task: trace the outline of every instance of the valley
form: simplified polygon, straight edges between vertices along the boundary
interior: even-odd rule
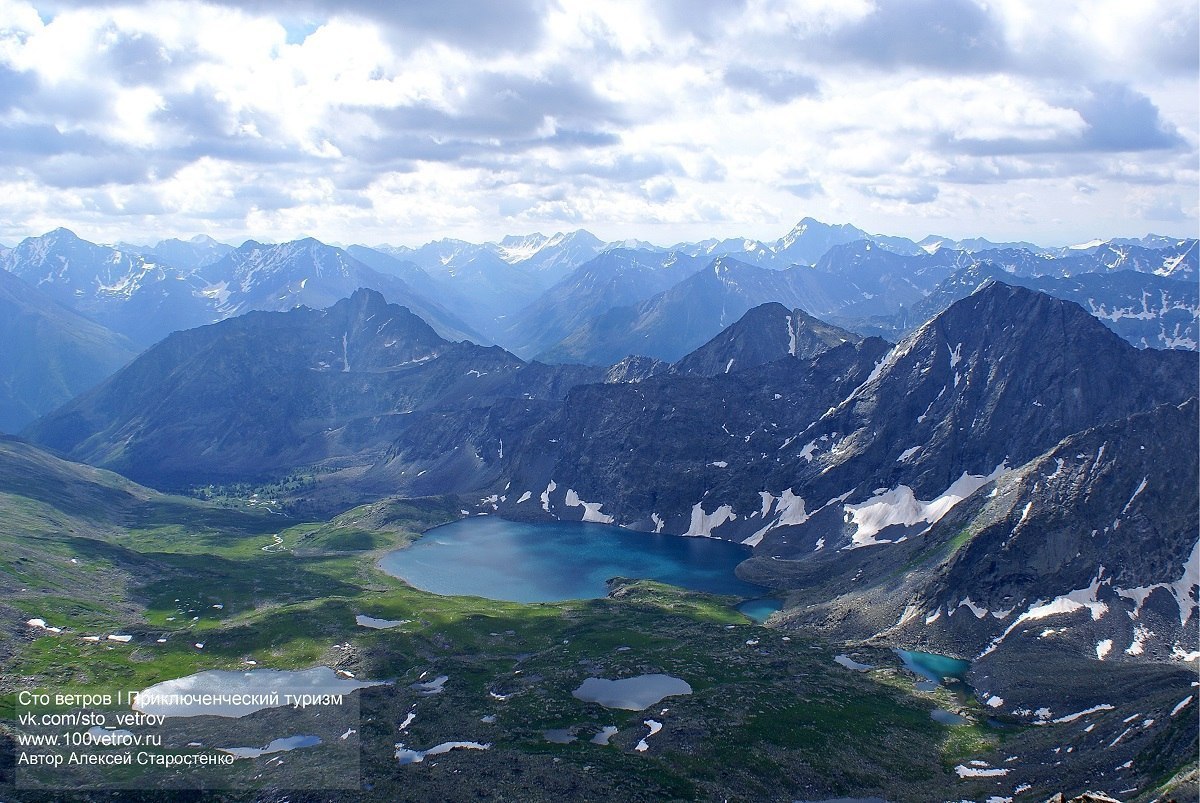
[[[20,551],[6,545],[6,600],[24,616],[42,618],[60,634],[30,628],[9,635],[22,649],[7,659],[5,677],[25,688],[69,688],[96,694],[115,693],[210,669],[303,668],[314,664],[389,684],[358,692],[361,721],[360,789],[321,792],[321,799],[421,799],[469,794],[608,796],[616,785],[638,790],[627,799],[735,797],[769,799],[801,792],[815,799],[851,794],[927,800],[950,788],[967,796],[998,788],[994,776],[957,773],[979,762],[1004,769],[1006,787],[1049,781],[1040,753],[1051,733],[1069,726],[1032,727],[993,711],[967,691],[919,682],[888,649],[859,645],[852,654],[874,669],[849,671],[832,660],[846,645],[777,628],[761,628],[730,608],[730,600],[645,582],[616,579],[602,599],[523,605],[469,597],[440,597],[405,587],[374,568],[380,553],[410,541],[422,527],[459,516],[443,499],[376,504],[323,524],[290,524],[261,513],[217,511],[182,500],[153,496],[120,526],[73,514],[78,525],[109,527],[108,535],[25,534]],[[659,671],[686,679],[694,693],[666,700],[651,711],[615,711],[574,699],[570,693],[585,677],[622,677]],[[234,788],[286,789],[305,800],[304,788],[338,789],[328,776],[338,753],[323,758],[317,745],[304,764],[244,762],[220,780]],[[489,751],[454,752],[407,766],[396,763],[393,741],[424,748],[451,739],[489,745]],[[225,743],[245,741],[246,728],[191,726],[173,729],[180,751],[201,732]],[[88,588],[114,588],[108,600],[62,585],[59,564],[69,564]],[[637,752],[647,714],[663,724],[647,751]],[[268,734],[287,735],[298,724],[280,716],[267,720]],[[577,742],[554,744],[542,734],[557,727],[581,736]],[[1136,704],[1151,717],[1165,690],[1147,692]],[[944,726],[930,716],[936,709],[956,711],[965,722]],[[129,642],[85,641],[85,636],[113,631],[131,635]],[[587,737],[609,725],[617,729],[607,746],[590,744]],[[1127,713],[1124,706],[1076,721],[1080,727]],[[384,629],[358,626],[355,617],[363,614],[394,624]],[[422,690],[421,679],[445,675],[435,695]],[[1155,772],[1164,777],[1173,770],[1169,749]],[[116,493],[104,475],[88,490]],[[13,799],[39,799],[18,784]],[[72,513],[42,504],[44,517]],[[262,551],[276,537],[283,541],[274,552]]]

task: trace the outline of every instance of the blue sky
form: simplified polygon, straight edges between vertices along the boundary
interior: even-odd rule
[[[64,224],[92,240],[143,242],[204,232],[225,240],[281,240],[307,235],[338,242],[416,244],[447,235],[479,240],[515,233],[586,228],[607,239],[637,237],[664,244],[713,236],[779,237],[803,216],[917,238],[931,233],[1060,244],[1154,232],[1197,236],[1199,27],[1195,0],[1163,1],[805,0],[615,0],[449,0],[403,3],[256,0],[252,2],[0,2],[0,240],[10,243]]]

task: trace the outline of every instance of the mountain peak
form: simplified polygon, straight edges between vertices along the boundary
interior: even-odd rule
[[[41,239],[49,241],[62,241],[71,242],[80,241],[80,238],[70,229],[63,227],[58,227],[43,235]]]
[[[388,307],[388,303],[382,294],[378,291],[370,288],[360,287],[352,293],[348,300],[353,308],[360,309],[383,309]]]
[[[741,370],[788,357],[806,360],[845,343],[857,344],[863,340],[860,336],[819,320],[800,309],[790,310],[779,302],[768,302],[749,309],[740,319],[699,348],[681,359],[672,368],[672,373],[709,376]]]

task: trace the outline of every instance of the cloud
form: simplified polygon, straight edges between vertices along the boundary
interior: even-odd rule
[[[883,200],[892,201],[901,201],[907,204],[928,204],[938,199],[940,191],[938,187],[931,182],[898,180],[888,184],[866,184],[859,189],[866,195]]]
[[[969,0],[882,0],[872,12],[858,21],[836,31],[828,38],[827,45],[835,55],[884,68],[912,66],[944,71],[991,71],[1001,69],[1008,60],[1003,30],[987,8]]]
[[[486,72],[470,77],[455,88],[453,104],[448,107],[432,101],[388,108],[360,109],[378,127],[378,133],[346,144],[346,148],[371,161],[398,158],[451,162],[484,152],[518,152],[537,147],[566,150],[613,145],[620,139],[605,127],[623,123],[618,105],[599,96],[590,86],[561,70],[548,76],[529,76]]]
[[[743,12],[747,5],[747,0],[653,0],[648,5],[666,32],[686,32],[703,39],[708,39],[716,36],[726,29],[731,19],[735,19]]]
[[[1095,0],[976,2],[972,0],[704,0],[613,0],[601,9],[573,0],[453,0],[440,4],[257,0],[122,0],[118,2],[0,0],[0,102],[0,212],[7,216],[0,233],[83,218],[106,230],[128,224],[184,236],[204,228],[272,239],[305,232],[345,241],[493,235],[573,221],[619,237],[777,236],[803,214],[852,222],[870,230],[912,234],[910,218],[949,222],[964,234],[1007,236],[998,225],[1096,228],[1124,226],[1131,191],[1151,188],[1167,199],[1194,193],[1199,126],[1194,2]],[[125,223],[103,223],[108,209]]]
[[[548,4],[547,0],[439,0],[435,2],[378,2],[372,0],[243,0],[209,0],[211,5],[225,6],[243,12],[289,20],[292,30],[311,28],[310,19],[350,16],[380,24],[409,41],[434,40],[460,47],[487,52],[519,50],[536,46],[543,32],[543,24]],[[38,5],[55,13],[71,9],[107,9],[115,5],[109,0],[55,0]],[[140,0],[126,5],[156,6],[158,0]]]
[[[1154,151],[1176,148],[1187,145],[1174,127],[1162,119],[1160,111],[1147,96],[1122,84],[1102,83],[1094,86],[1066,108],[1077,115],[1082,124],[1077,130],[1054,130],[988,138],[971,137],[948,137],[943,141],[947,148],[976,156],[1097,152]]]
[[[745,65],[731,65],[725,69],[723,75],[726,85],[734,90],[748,92],[774,103],[786,103],[796,98],[815,94],[818,89],[818,82],[812,77],[804,74],[782,70],[761,70]]]
[[[823,193],[823,187],[819,182],[813,181],[806,182],[789,182],[779,184],[779,188],[799,198],[806,199],[811,199]]]
[[[1108,151],[1142,151],[1172,148],[1183,144],[1182,138],[1161,119],[1159,110],[1147,96],[1121,84],[1105,83],[1093,87],[1088,97],[1077,108],[1088,127],[1083,136],[1083,146],[1091,150]]]
[[[0,111],[6,111],[24,105],[37,89],[38,84],[36,75],[30,72],[15,70],[0,63]]]
[[[107,72],[120,83],[127,86],[162,83],[167,77],[166,72],[172,67],[173,61],[165,43],[150,34],[142,32],[125,32],[111,26],[105,34],[101,52],[107,63]]]

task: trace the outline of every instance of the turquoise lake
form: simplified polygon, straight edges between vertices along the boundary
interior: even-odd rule
[[[514,522],[491,516],[477,516],[432,529],[409,547],[386,554],[378,564],[385,572],[425,591],[443,595],[475,596],[523,603],[598,598],[607,594],[606,580],[616,576],[660,581],[692,590],[746,597],[762,597],[764,589],[736,578],[733,568],[752,554],[748,547],[716,539],[647,534],[599,524],[572,522]]]
[[[775,598],[761,598],[748,600],[736,606],[738,610],[756,622],[761,624],[772,614],[782,609],[783,601]]]
[[[967,661],[936,654],[916,651],[896,650],[904,665],[911,671],[936,683],[940,683],[946,677],[961,679],[965,678],[971,664]]]

